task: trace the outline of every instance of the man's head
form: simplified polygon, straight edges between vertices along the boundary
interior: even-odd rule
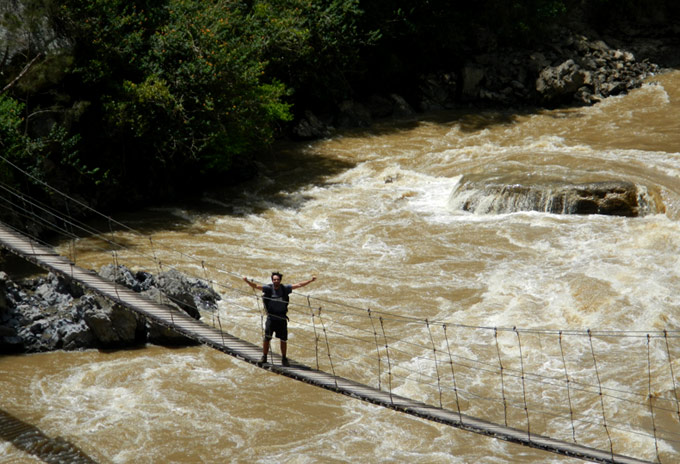
[[[271,280],[275,287],[278,287],[280,284],[282,280],[282,274],[278,272],[273,272],[271,275]]]

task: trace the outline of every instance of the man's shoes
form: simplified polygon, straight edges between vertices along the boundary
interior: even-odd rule
[[[287,357],[282,357],[282,365],[289,368],[290,364],[288,360]]]
[[[263,364],[267,363],[267,355],[263,355],[258,363],[259,364]]]

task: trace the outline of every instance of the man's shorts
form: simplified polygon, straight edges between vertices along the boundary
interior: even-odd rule
[[[265,325],[265,334],[264,336],[266,340],[271,340],[273,335],[276,334],[277,338],[283,341],[287,341],[287,319],[283,318],[268,316]]]

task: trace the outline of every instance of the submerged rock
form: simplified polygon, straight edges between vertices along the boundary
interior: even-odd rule
[[[633,217],[662,213],[665,209],[657,192],[651,192],[645,187],[636,185],[631,182],[619,181],[609,181],[578,184],[548,184],[544,185],[502,184],[481,184],[462,182],[452,193],[449,204],[452,209],[472,212],[478,214],[497,214],[524,211],[535,211],[556,214],[596,214]]]

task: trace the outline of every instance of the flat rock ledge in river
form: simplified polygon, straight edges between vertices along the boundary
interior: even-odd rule
[[[472,182],[462,182],[452,193],[449,204],[452,209],[472,212],[478,214],[498,214],[522,211],[533,211],[557,214],[572,214],[579,215],[594,214],[631,217],[635,217],[665,212],[665,208],[658,193],[624,180],[575,184],[537,184],[533,185],[513,184],[480,184]]]
[[[133,312],[112,303],[96,294],[85,291],[69,280],[50,273],[45,276],[15,282],[4,272],[0,272],[0,353],[25,353],[95,348],[104,349],[115,349],[136,346],[146,343],[166,345],[189,345],[195,343],[171,330],[145,320]],[[188,277],[174,270],[163,272],[155,276],[146,272],[134,272],[124,266],[106,265],[100,271],[100,276],[119,283],[158,302],[161,293],[166,304],[199,320],[201,311],[214,311],[221,297],[203,281]]]

